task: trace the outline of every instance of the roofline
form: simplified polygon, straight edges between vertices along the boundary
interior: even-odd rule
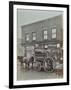
[[[60,16],[62,16],[62,14],[57,16],[56,16],[46,19],[38,21],[31,23],[24,25],[21,26],[22,28],[27,26],[30,25],[34,24],[47,20]]]

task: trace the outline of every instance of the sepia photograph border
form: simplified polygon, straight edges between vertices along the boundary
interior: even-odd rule
[[[35,87],[50,86],[58,86],[65,85],[69,85],[69,5],[65,4],[57,4],[43,3],[38,3],[28,2],[24,2],[10,1],[9,4],[9,86],[10,90],[12,88],[22,88]],[[41,83],[37,84],[39,83],[33,84],[25,84],[27,85],[23,84],[24,85],[18,84],[19,85],[14,84],[14,49],[17,49],[15,48],[14,47],[14,38],[15,40],[14,33],[14,5],[23,5],[21,6],[25,5],[30,6],[35,6],[50,7],[65,8],[67,9],[66,17],[67,21],[66,19],[67,23],[66,21],[67,26],[66,31],[67,33],[66,38],[67,36],[66,41],[67,39],[66,43],[67,41],[66,49],[67,53],[66,51],[67,59],[66,57],[67,66],[66,64],[67,68],[66,66],[67,73],[66,71],[66,83],[65,81],[61,82],[53,83]]]

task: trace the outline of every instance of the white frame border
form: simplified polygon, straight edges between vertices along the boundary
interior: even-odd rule
[[[48,83],[46,84],[51,83],[56,83],[67,82],[67,48],[66,50],[67,46],[67,8],[62,8],[64,7],[60,8],[62,7],[47,7],[43,6],[45,7],[41,6],[32,6],[28,5],[30,6],[26,5],[15,5],[13,6],[14,10],[14,15],[12,16],[14,16],[13,20],[13,24],[14,28],[13,26],[14,36],[14,41],[13,39],[14,44],[13,47],[14,45],[13,52],[13,57],[14,55],[13,60],[13,66],[14,64],[13,68],[14,66],[13,73],[13,78],[14,76],[13,81],[14,85],[24,85],[35,84],[39,84]],[[21,81],[17,81],[17,11],[16,10],[18,9],[31,9],[46,10],[54,10],[63,11],[64,12],[63,17],[63,24],[64,22],[63,27],[63,31],[64,29],[63,34],[63,41],[64,55],[63,54],[64,58],[64,70],[63,68],[64,73],[63,71],[64,75],[63,79],[48,79],[44,80],[46,79],[40,80],[29,80]]]

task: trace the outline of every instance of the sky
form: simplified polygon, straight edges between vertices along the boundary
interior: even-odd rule
[[[61,11],[45,10],[38,10],[28,9],[30,10],[26,9],[17,9],[17,26],[18,34],[18,38],[21,38],[21,27],[22,25],[26,25],[32,23],[42,20],[46,19],[57,16],[63,14],[63,12]]]

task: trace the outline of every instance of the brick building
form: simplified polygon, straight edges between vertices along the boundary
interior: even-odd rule
[[[58,15],[60,16],[56,16],[45,20],[43,20],[33,23],[29,23],[31,24],[21,26],[22,32],[22,38],[21,42],[23,53],[24,51],[23,56],[27,56],[28,57],[34,53],[35,48],[39,48],[43,49],[43,48],[47,50],[47,49],[51,48],[50,49],[54,48],[52,49],[56,48],[64,46],[63,45],[63,16],[62,15]]]

